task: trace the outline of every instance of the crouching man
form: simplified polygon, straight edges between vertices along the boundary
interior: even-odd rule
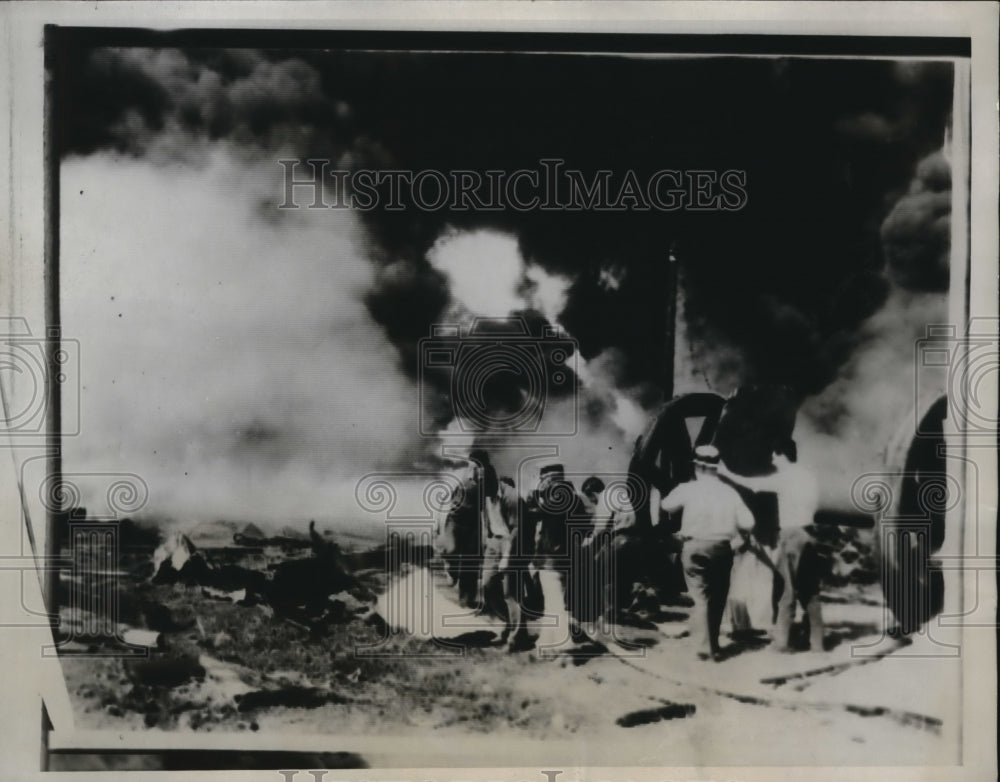
[[[696,642],[696,653],[700,660],[720,659],[719,632],[728,595],[733,556],[731,541],[753,529],[754,517],[739,494],[732,486],[721,481],[718,476],[719,452],[713,445],[701,445],[694,452],[695,479],[679,485],[662,500],[660,509],[669,514],[681,513],[680,536],[683,541],[681,557],[689,592],[694,604],[691,615],[691,634]]]

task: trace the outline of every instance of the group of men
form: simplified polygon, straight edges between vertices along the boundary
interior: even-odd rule
[[[694,450],[694,479],[676,486],[659,501],[659,523],[670,530],[668,546],[651,544],[635,526],[635,513],[627,502],[609,503],[604,482],[595,475],[584,480],[578,492],[559,463],[541,468],[536,488],[521,495],[510,477],[499,477],[486,451],[476,450],[469,454],[469,468],[454,493],[441,538],[442,557],[464,607],[505,618],[504,640],[512,651],[529,646],[525,620],[541,617],[538,647],[553,647],[587,640],[614,622],[628,595],[621,592],[650,574],[628,573],[630,566],[650,569],[680,567],[693,605],[690,624],[699,659],[720,660],[724,656],[719,637],[724,612],[728,604],[734,632],[768,624],[777,647],[787,650],[797,602],[809,618],[811,649],[822,649],[823,636],[815,547],[803,528],[812,521],[812,510],[802,496],[809,479],[793,463],[779,459],[772,475],[747,479],[728,471],[713,445],[702,445]],[[776,497],[777,513],[771,525],[751,508],[757,495]],[[763,604],[773,610],[767,618],[746,607]],[[645,557],[623,557],[637,549],[644,549]]]
[[[554,464],[542,468],[537,487],[526,496],[520,496],[511,477],[499,477],[486,451],[476,450],[469,454],[469,467],[452,495],[451,506],[444,523],[440,545],[446,569],[458,591],[460,605],[506,618],[505,641],[512,650],[527,645],[526,622],[529,615],[537,618],[545,613],[552,628],[565,632],[570,626],[567,596],[571,594],[568,563],[571,541],[590,528],[603,484],[597,478],[585,481],[582,496],[566,478],[562,465]]]

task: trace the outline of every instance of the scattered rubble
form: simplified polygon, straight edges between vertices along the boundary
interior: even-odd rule
[[[158,632],[146,630],[142,630],[130,628],[122,628],[118,635],[125,644],[136,647],[143,647],[153,649],[163,648],[164,642],[162,634]]]
[[[145,570],[133,568],[133,582],[123,582],[133,613],[119,633],[150,652],[148,659],[101,661],[114,674],[98,681],[92,669],[78,681],[88,689],[89,717],[110,725],[155,726],[164,730],[271,730],[275,724],[303,725],[330,731],[361,726],[367,730],[397,730],[411,725],[474,726],[474,730],[510,730],[557,738],[583,728],[564,717],[556,698],[530,702],[524,696],[587,665],[580,689],[599,699],[626,677],[647,677],[659,687],[667,681],[640,671],[644,657],[656,658],[685,643],[688,599],[658,584],[628,583],[627,602],[616,631],[629,646],[629,655],[619,660],[604,647],[593,643],[560,658],[566,672],[546,666],[537,655],[508,655],[493,646],[503,626],[486,616],[470,617],[454,630],[453,647],[465,643],[464,654],[416,633],[391,632],[402,622],[388,597],[392,590],[435,582],[415,564],[426,561],[426,552],[393,547],[397,540],[361,551],[344,551],[329,536],[313,533],[290,554],[250,525],[232,529],[236,537],[217,548],[197,546],[190,536],[176,531],[145,552]],[[823,600],[860,604],[878,591],[860,571],[871,566],[870,530],[827,529],[824,540],[833,552],[833,581]],[[671,720],[670,730],[690,730],[709,713],[687,690],[666,699],[624,702],[616,713],[580,708],[586,719],[637,731],[660,729],[655,723]],[[789,698],[798,697],[798,685],[842,674],[832,653],[796,679],[759,683],[758,690],[780,689]],[[774,699],[755,692],[726,692],[723,696],[748,709],[770,708]],[[462,612],[448,604],[449,589],[435,592],[434,610]],[[890,714],[850,712],[855,720],[889,722]],[[454,655],[455,665],[422,665],[422,659]],[[785,660],[772,668],[788,675]],[[387,562],[400,563],[396,571],[387,572]],[[718,676],[715,667],[696,674]],[[487,657],[490,665],[472,665]],[[769,667],[758,678],[773,675]]]
[[[266,543],[267,538],[261,530],[252,523],[248,523],[241,531],[234,533],[233,538],[234,542],[238,545],[247,546],[262,546]]]
[[[180,653],[166,653],[161,655],[157,653],[146,659],[127,660],[124,665],[126,674],[134,684],[155,687],[175,687],[193,678],[201,678],[205,676],[205,670],[196,656]]]
[[[183,613],[188,614],[186,618],[182,619],[183,614],[176,612],[157,600],[145,596],[140,600],[139,613],[146,628],[165,633],[182,631],[190,629],[195,624],[195,618],[189,610]]]
[[[152,579],[154,583],[174,583],[179,582],[191,584],[200,583],[206,578],[209,567],[203,556],[198,552],[190,539],[182,532],[172,532],[155,551],[152,558],[154,575]]]
[[[233,643],[233,639],[231,635],[223,631],[219,631],[212,639],[211,646],[214,650],[219,650],[229,646]]]
[[[229,592],[209,586],[202,587],[202,595],[209,598],[230,602],[241,603],[247,599],[247,592],[246,588],[241,589]]]

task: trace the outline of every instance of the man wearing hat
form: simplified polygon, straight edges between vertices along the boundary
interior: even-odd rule
[[[695,469],[694,480],[679,485],[662,500],[661,509],[670,514],[682,512],[680,534],[684,541],[681,556],[689,592],[694,602],[691,617],[691,634],[697,642],[697,654],[700,659],[720,659],[719,634],[722,617],[726,604],[733,561],[732,540],[749,533],[754,528],[754,517],[737,491],[718,477],[719,451],[714,445],[701,445],[695,451],[694,465]]]

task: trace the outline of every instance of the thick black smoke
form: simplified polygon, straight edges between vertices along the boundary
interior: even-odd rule
[[[883,223],[881,231],[890,276],[901,286],[911,290],[942,291],[947,289],[950,271],[951,165],[940,150],[920,161],[910,188],[898,201]]]
[[[368,310],[398,348],[404,371],[416,377],[419,343],[450,305],[448,281],[426,258],[435,241],[448,229],[496,228],[517,236],[523,258],[571,281],[560,322],[578,341],[585,360],[614,348],[616,381],[621,387],[657,388],[665,378],[667,255],[672,246],[684,269],[684,312],[690,339],[714,338],[735,348],[741,356],[741,382],[784,383],[804,397],[828,386],[856,345],[858,326],[884,304],[891,285],[938,290],[946,283],[947,225],[941,223],[946,186],[933,152],[941,147],[952,101],[952,66],[947,63],[750,58],[666,59],[568,55],[170,50],[68,50],[64,55],[64,152],[83,154],[108,147],[131,155],[190,155],[190,139],[227,139],[248,150],[328,158],[347,167],[487,171],[537,169],[542,158],[558,158],[589,175],[610,168],[618,179],[631,169],[641,181],[660,169],[745,170],[748,201],[739,212],[645,211],[424,211],[406,203],[401,211],[379,209],[363,214],[377,281],[365,298]],[[173,132],[185,141],[171,146],[161,142]],[[541,313],[526,312],[536,327],[545,323]],[[447,424],[449,405],[440,404],[440,423]],[[615,270],[615,285],[607,285],[607,270]],[[919,184],[909,186],[920,160]]]

